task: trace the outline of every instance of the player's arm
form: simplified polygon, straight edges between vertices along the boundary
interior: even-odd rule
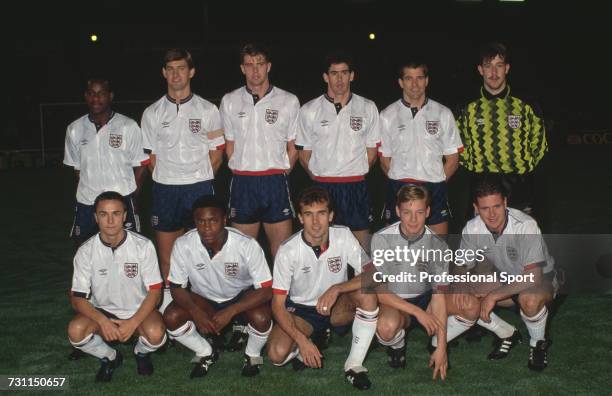
[[[344,293],[349,293],[361,288],[364,274],[362,273],[349,280],[332,286],[325,291],[318,299],[316,307],[318,313],[325,316],[330,316],[332,308],[340,295]]]
[[[380,156],[380,166],[383,172],[387,177],[389,172],[390,168],[391,157]]]
[[[150,155],[149,153],[149,157],[148,170],[152,175],[156,164],[156,154],[151,153]]]
[[[368,147],[367,150],[368,166],[371,168],[375,163],[378,156],[378,148],[376,147],[371,147],[373,148]]]
[[[419,307],[404,300],[394,293],[380,289],[377,289],[377,296],[379,303],[398,310],[407,314],[414,316],[417,320],[425,329],[429,336],[437,334],[439,328],[442,326],[437,317],[423,310]]]
[[[133,168],[134,172],[135,179],[136,185],[136,189],[134,192],[135,196],[138,197],[140,196],[140,192],[142,191],[142,187],[147,176],[147,165],[143,165],[136,167]],[[147,161],[148,165],[149,161]]]
[[[312,180],[314,176],[311,172],[308,166],[312,154],[312,150],[302,149],[298,151],[298,155],[300,164],[307,173]]]
[[[112,319],[112,322],[119,326],[119,330],[121,334],[120,341],[124,342],[128,341],[135,331],[150,313],[154,310],[161,300],[161,288],[150,289],[147,294],[147,295],[134,315],[130,318],[126,320]]]
[[[539,286],[542,282],[543,276],[541,263],[526,265],[523,274],[523,281],[517,281],[503,285],[487,294],[481,303],[481,311],[480,318],[487,323],[490,322],[490,314],[497,302],[505,300],[530,288]]]
[[[439,373],[442,380],[446,379],[446,373],[448,365],[447,352],[446,332],[447,320],[447,313],[445,295],[444,293],[433,293],[431,301],[429,308],[428,308],[440,324],[436,331],[437,341],[437,347],[430,359],[429,365],[433,370],[433,379],[435,380]]]
[[[197,329],[204,333],[211,334],[220,334],[216,327],[216,326],[208,314],[198,307],[192,299],[188,290],[180,285],[170,282],[170,288],[173,301],[190,315],[196,325]]]
[[[219,149],[215,150],[210,150],[209,153],[210,160],[212,169],[214,174],[216,175],[222,163],[223,159],[223,150],[217,150]]]
[[[75,292],[73,291],[71,295],[71,305],[76,312],[85,316],[95,322],[99,327],[101,334],[106,341],[116,341],[120,339],[121,335],[117,326],[108,318],[94,307],[85,297],[82,293]]]
[[[227,326],[233,317],[247,311],[269,302],[272,297],[272,293],[271,284],[266,287],[262,287],[254,290],[248,293],[248,297],[243,297],[237,302],[215,313],[212,319],[218,329],[222,329]]]
[[[228,159],[228,161],[230,160],[234,152],[235,144],[235,142],[231,140],[226,140],[225,143],[225,153]]]
[[[459,163],[459,153],[454,153],[456,154],[444,155],[444,172],[446,176],[446,181],[450,180],[450,179],[456,171],[458,169]]]
[[[298,158],[298,151],[296,148],[295,144],[295,140],[291,140],[287,142],[287,152],[289,160],[290,166],[290,167],[287,171],[288,175],[291,172]]]

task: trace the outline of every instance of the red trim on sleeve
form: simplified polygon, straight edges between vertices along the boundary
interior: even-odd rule
[[[148,286],[149,290],[158,290],[162,289],[162,285],[163,283],[161,282],[156,284],[150,285]]]
[[[381,147],[382,143],[383,142],[377,142],[376,144],[376,148],[377,148]]]
[[[329,177],[315,176],[314,179],[316,181],[326,183],[337,183],[356,182],[365,180],[365,176],[358,176],[336,177]]]
[[[363,272],[364,271],[367,271],[373,268],[374,266],[373,262],[371,261],[367,263],[362,267]]]
[[[382,157],[383,155],[384,154],[380,151],[378,151],[377,154],[378,157]]]
[[[219,151],[224,150],[225,146],[225,144],[221,144],[223,145],[216,146],[216,150]]]
[[[459,154],[463,152],[464,151],[464,147],[463,146],[457,149],[457,153],[459,153]]]
[[[271,287],[273,282],[272,280],[268,280],[268,281],[264,282],[263,281],[260,285],[261,288]]]
[[[287,293],[287,291],[285,290],[273,288],[272,290],[273,294],[286,295]]]
[[[533,264],[528,264],[524,266],[524,271],[526,271],[539,267],[539,263],[531,263]]]
[[[140,162],[141,166],[148,166],[151,162],[150,158],[147,159]]]

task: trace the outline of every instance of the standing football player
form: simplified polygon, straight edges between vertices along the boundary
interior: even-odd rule
[[[68,326],[69,342],[76,348],[99,359],[101,366],[95,378],[98,383],[111,381],[114,370],[122,364],[123,358],[120,352],[109,346],[106,342],[127,342],[134,336],[138,336],[134,351],[138,375],[151,375],[154,369],[149,355],[166,342],[165,327],[161,316],[155,308],[160,300],[162,284],[155,249],[152,242],[143,236],[124,229],[123,225],[127,216],[127,205],[122,195],[116,192],[104,192],[94,200],[95,219],[101,231],[82,244],[75,255],[71,294],[71,305],[77,313]]]

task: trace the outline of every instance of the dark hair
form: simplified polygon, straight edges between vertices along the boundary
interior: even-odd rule
[[[216,197],[212,195],[205,195],[200,197],[193,203],[192,208],[192,215],[195,215],[196,210],[203,208],[216,208],[220,210],[222,214],[222,216],[226,216],[227,209],[226,208],[226,204]]]
[[[304,206],[309,206],[316,203],[326,203],[329,211],[332,212],[333,210],[333,204],[329,193],[326,189],[319,187],[311,187],[302,191],[298,199],[298,213],[302,214],[302,210]]]
[[[396,204],[398,208],[402,203],[414,201],[419,200],[425,200],[426,206],[429,207],[431,202],[431,195],[428,189],[421,186],[413,185],[403,185],[398,191],[396,195]]]
[[[240,53],[240,63],[244,63],[244,57],[247,55],[254,57],[258,55],[262,55],[268,63],[271,59],[269,49],[263,45],[254,43],[247,43],[241,48]]]
[[[481,65],[493,59],[497,56],[504,60],[505,63],[509,63],[509,55],[506,46],[498,42],[492,42],[488,43],[481,48],[479,56],[479,64]]]
[[[98,83],[107,87],[108,92],[113,92],[113,90],[110,82],[111,81],[106,78],[97,76],[96,77],[92,77],[87,79],[86,84],[86,92],[89,88],[89,86],[95,83]]]
[[[502,198],[506,198],[508,194],[507,190],[503,183],[501,175],[497,174],[487,174],[480,174],[475,181],[472,193],[472,199],[474,203],[477,203],[477,199],[496,194],[500,194]]]
[[[193,69],[194,67],[192,56],[188,50],[181,48],[173,48],[167,50],[165,54],[164,59],[163,67],[165,68],[169,62],[176,61],[184,59],[187,63],[189,69]]]
[[[123,207],[124,211],[127,211],[127,203],[125,199],[120,193],[113,191],[105,191],[97,196],[95,199],[94,204],[94,210],[97,210],[98,204],[103,201],[112,200],[120,201]]]
[[[398,69],[398,75],[399,79],[403,79],[404,75],[404,70],[407,68],[415,69],[420,68],[422,68],[424,73],[425,77],[428,77],[428,66],[423,60],[417,59],[412,59],[405,61]]]
[[[324,73],[328,73],[329,69],[331,65],[336,64],[346,63],[348,66],[350,71],[354,71],[354,63],[352,57],[349,53],[344,50],[335,50],[329,53],[328,53],[325,59]]]

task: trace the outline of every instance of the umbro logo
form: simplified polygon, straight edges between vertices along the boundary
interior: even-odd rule
[[[288,208],[286,208],[282,210],[283,215],[289,215],[290,213],[290,209]]]
[[[200,271],[201,270],[205,269],[205,263],[197,263],[196,265],[195,263],[196,270]]]
[[[406,125],[402,124],[398,126],[398,130],[400,131],[404,131],[406,129]]]
[[[161,128],[168,128],[170,126],[170,122],[162,122],[161,126],[163,127]]]
[[[106,276],[108,274],[108,270],[105,268],[103,269],[99,269],[98,272],[100,276]]]
[[[322,127],[326,127],[329,126],[329,121],[327,120],[322,120],[320,123]]]
[[[241,111],[242,112],[240,112],[237,114],[238,118],[244,118],[246,117],[246,113]]]
[[[480,126],[484,125],[485,123],[485,119],[483,118],[478,118],[480,119],[476,119],[476,124]]]
[[[88,140],[87,139],[83,139],[80,141],[80,145],[86,145],[88,144]]]
[[[308,266],[304,267],[302,267],[301,270],[303,274],[306,274],[311,272],[312,267]]]

